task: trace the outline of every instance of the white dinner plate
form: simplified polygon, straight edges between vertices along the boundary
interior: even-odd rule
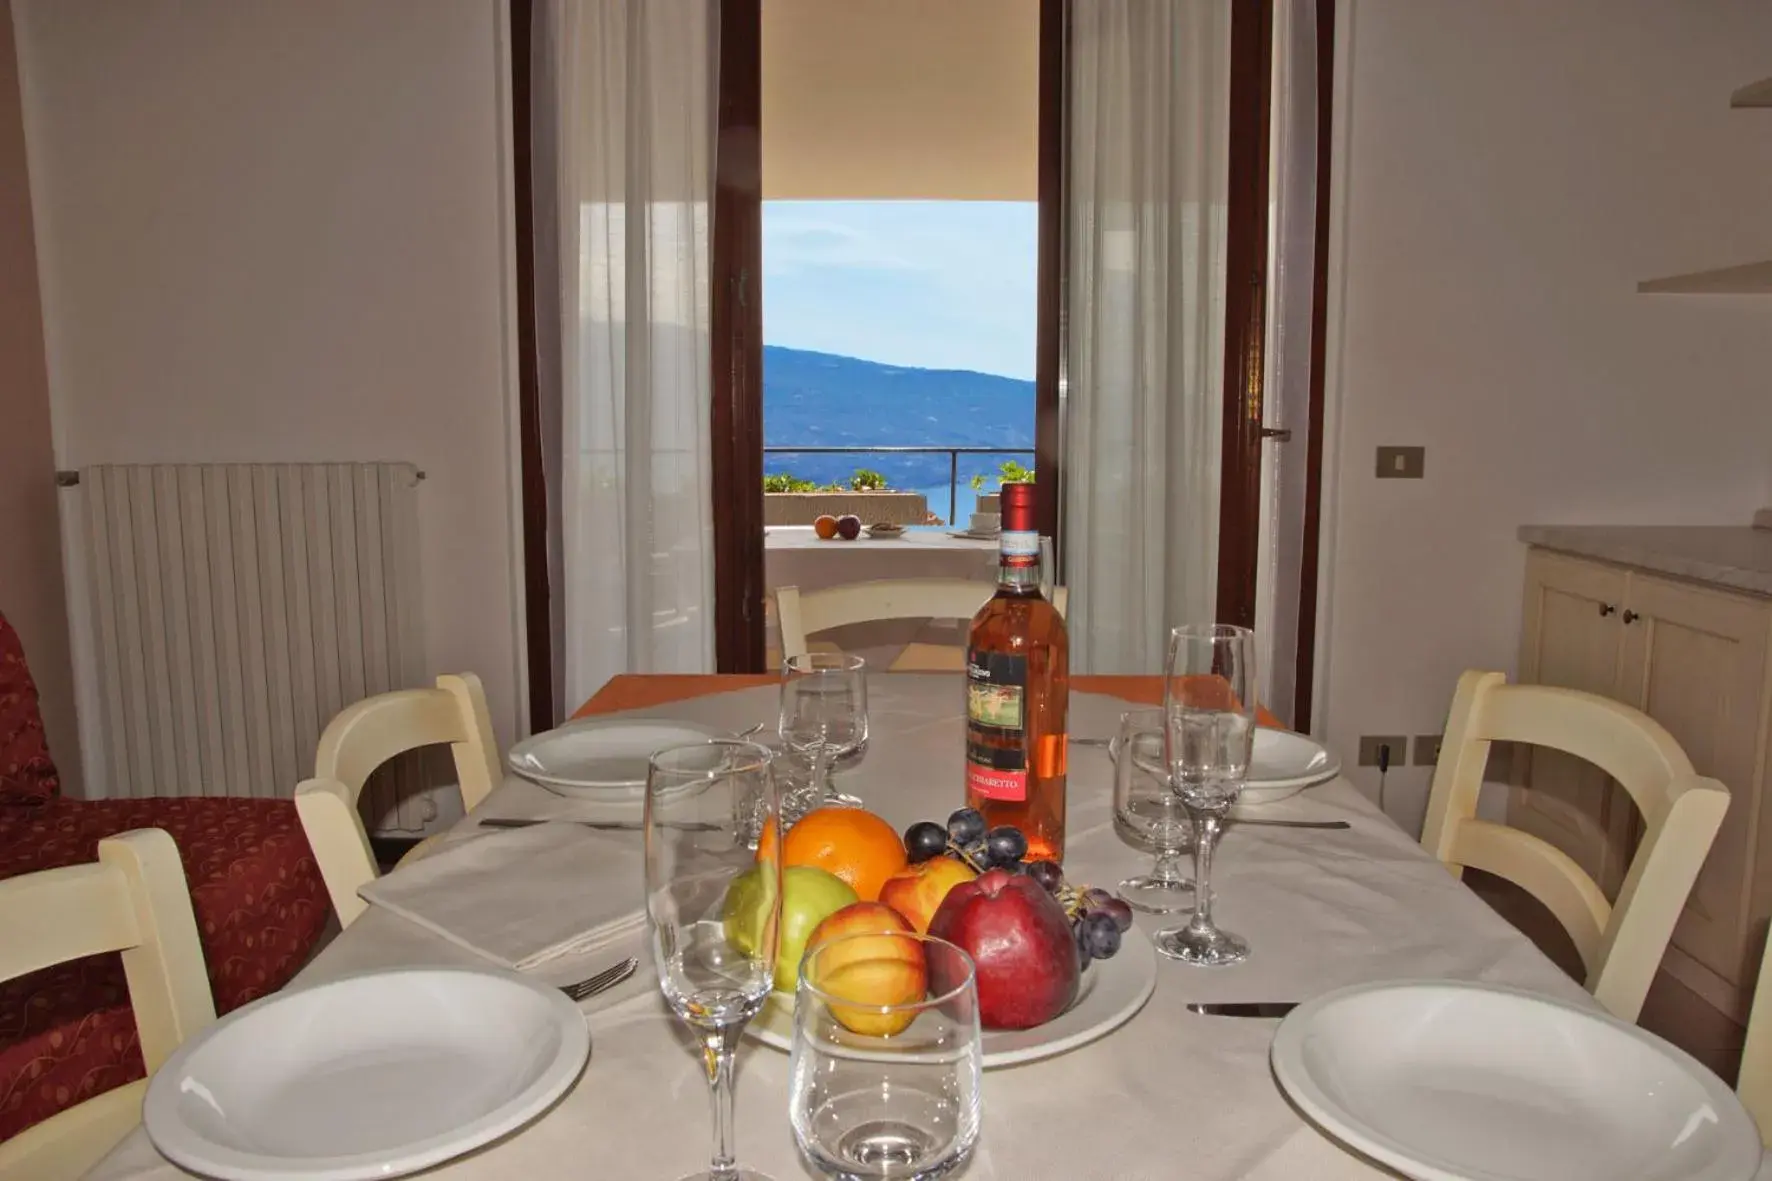
[[[143,1124],[157,1150],[190,1172],[227,1181],[343,1181],[400,1176],[446,1161],[518,1129],[543,1113],[578,1079],[591,1048],[584,1018],[565,994],[508,973],[466,969],[407,969],[359,975],[276,994],[235,1011],[188,1041],[153,1075],[143,1106]]]
[[[1728,1087],[1691,1057],[1657,1037],[1599,1011],[1512,988],[1441,981],[1402,981],[1344,988],[1303,1004],[1282,1021],[1271,1047],[1271,1060],[1278,1082],[1304,1114],[1338,1140],[1418,1181],[1749,1181],[1760,1167],[1761,1147],[1755,1124]]]
[[[1286,730],[1262,727],[1257,729],[1252,757],[1244,787],[1238,797],[1238,804],[1258,805],[1267,804],[1288,798],[1307,788],[1334,779],[1340,772],[1340,761],[1321,744],[1307,736]]]
[[[992,1069],[1055,1056],[1097,1039],[1126,1023],[1139,1012],[1154,991],[1156,980],[1155,951],[1148,938],[1135,927],[1123,933],[1121,948],[1112,959],[1093,961],[1083,973],[1077,998],[1065,1012],[1043,1025],[1027,1030],[984,1030],[982,1036],[983,1068]],[[794,1000],[791,993],[772,993],[762,1012],[747,1026],[747,1033],[769,1046],[782,1051],[791,1050]]]
[[[507,764],[513,772],[561,795],[610,801],[643,800],[649,758],[659,750],[731,735],[717,729],[688,722],[664,720],[591,718],[569,723],[518,742],[507,752]]]

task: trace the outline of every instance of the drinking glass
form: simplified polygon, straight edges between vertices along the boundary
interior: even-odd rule
[[[1187,963],[1210,966],[1238,963],[1249,955],[1248,942],[1212,923],[1211,858],[1226,816],[1243,786],[1252,754],[1256,725],[1255,649],[1253,632],[1243,627],[1215,624],[1178,626],[1170,633],[1164,694],[1166,752],[1171,786],[1193,821],[1195,868],[1195,907],[1187,926],[1160,932],[1155,942],[1159,952]]]
[[[769,750],[752,743],[729,739],[662,749],[650,759],[644,812],[646,909],[652,953],[665,999],[700,1039],[713,1101],[713,1145],[708,1172],[694,1175],[696,1181],[768,1181],[763,1175],[736,1166],[733,1156],[733,1076],[737,1043],[747,1022],[761,1009],[771,991],[781,916],[781,875],[777,859],[758,859],[747,846],[744,830],[751,814],[773,823],[778,807]]]
[[[1165,752],[1165,710],[1154,708],[1123,712],[1118,733],[1108,749],[1114,768],[1114,801],[1116,829],[1127,842],[1154,853],[1152,870],[1119,882],[1119,892],[1129,905],[1148,913],[1167,913],[1192,904],[1195,883],[1182,872],[1181,858],[1192,848],[1192,827],[1179,796],[1170,789]]]
[[[841,653],[807,653],[785,660],[782,671],[779,730],[783,743],[808,761],[812,769],[809,787],[786,794],[781,802],[784,825],[790,825],[810,810],[826,805],[861,806],[859,798],[836,792],[831,783],[831,768],[835,761],[865,744],[868,734],[867,684],[864,658]]]
[[[932,936],[896,932],[841,935],[813,945],[803,959],[797,992],[790,1066],[790,1119],[798,1144],[808,1161],[825,1176],[842,1180],[924,1181],[946,1175],[965,1164],[976,1143],[980,1124],[982,1049],[974,964],[964,950]]]

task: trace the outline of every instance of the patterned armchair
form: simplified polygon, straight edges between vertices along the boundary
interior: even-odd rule
[[[198,797],[84,800],[64,798],[45,738],[38,703],[19,635],[0,614],[0,877],[95,860],[98,839],[136,828],[165,829],[178,845],[192,896],[217,1011],[221,1014],[285,985],[317,945],[330,913],[328,895],[290,800]],[[145,1071],[118,955],[82,959],[0,984],[0,1141],[86,1098],[142,1077]]]

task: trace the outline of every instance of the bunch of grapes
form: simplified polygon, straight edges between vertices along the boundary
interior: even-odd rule
[[[904,840],[910,862],[919,863],[946,854],[961,860],[980,873],[993,867],[1028,875],[1060,902],[1070,920],[1082,965],[1113,957],[1120,948],[1123,933],[1132,926],[1133,911],[1126,901],[1103,889],[1067,884],[1061,865],[1051,860],[1024,861],[1029,847],[1023,832],[1008,825],[987,829],[985,818],[976,809],[964,808],[951,813],[945,826],[931,821],[918,822],[905,831]]]
[[[1005,825],[987,830],[986,820],[977,809],[961,808],[950,815],[945,826],[931,821],[918,822],[905,831],[904,840],[910,863],[919,863],[947,853],[963,861],[979,873],[994,867],[1014,873],[1024,872],[1028,845],[1025,835],[1016,827]]]

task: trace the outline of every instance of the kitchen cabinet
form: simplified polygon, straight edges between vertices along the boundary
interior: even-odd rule
[[[1666,968],[1725,1012],[1744,1020],[1772,906],[1772,819],[1764,815],[1772,692],[1768,679],[1768,651],[1772,638],[1772,597],[1711,586],[1651,571],[1535,547],[1528,553],[1519,678],[1523,682],[1559,685],[1598,693],[1641,709],[1669,729],[1700,773],[1720,780],[1731,791],[1732,803],[1674,935]],[[1509,822],[1568,852],[1614,898],[1641,833],[1641,821],[1628,794],[1596,768],[1560,753],[1536,748],[1519,757],[1509,800]]]

